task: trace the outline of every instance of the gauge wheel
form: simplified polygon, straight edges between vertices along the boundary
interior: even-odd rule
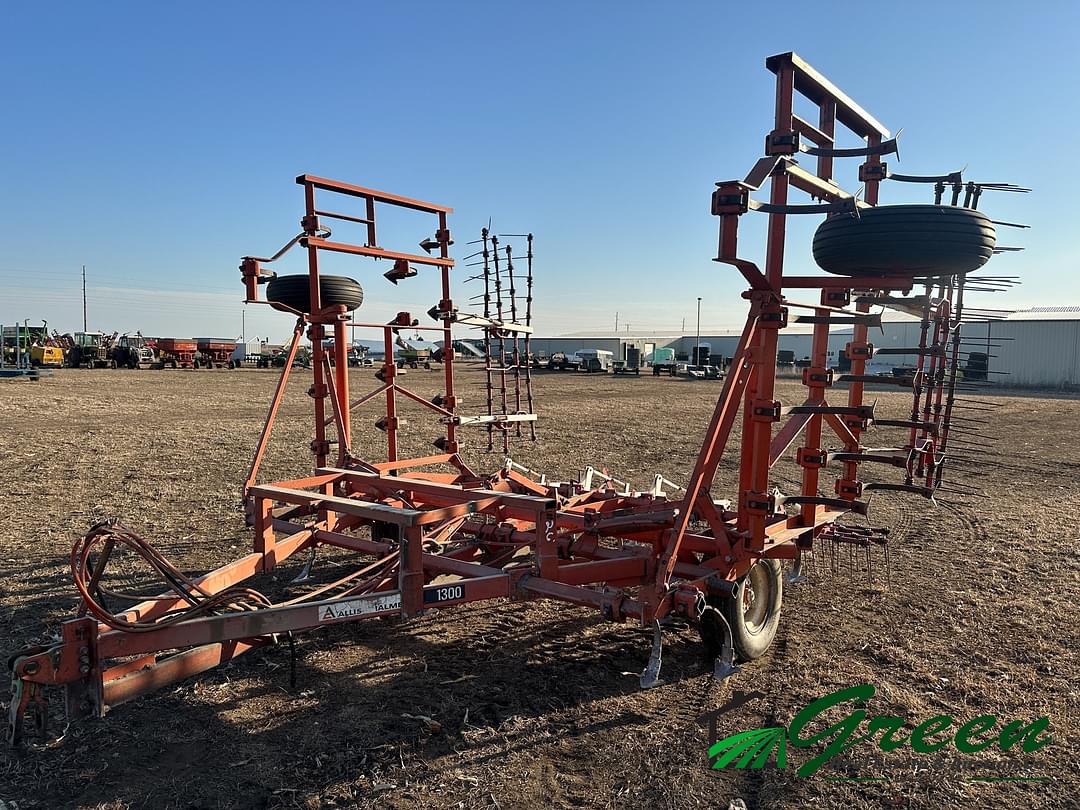
[[[710,597],[708,602],[720,610],[730,626],[735,654],[738,659],[748,661],[761,657],[768,649],[775,638],[781,614],[783,585],[783,574],[780,561],[769,559],[756,562],[744,576],[737,581],[734,594],[730,597]],[[708,655],[713,659],[720,651],[725,630],[719,620],[706,612],[699,627]]]
[[[310,296],[309,275],[276,276],[267,284],[266,297],[271,304],[280,304],[284,308],[298,312],[310,312]],[[347,311],[354,311],[362,304],[364,295],[361,285],[352,278],[342,276],[320,275],[320,299],[323,307],[344,305]]]

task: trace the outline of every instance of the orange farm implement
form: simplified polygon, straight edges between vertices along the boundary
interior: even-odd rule
[[[461,312],[451,296],[451,208],[310,175],[297,177],[306,201],[300,233],[272,258],[244,257],[241,268],[247,303],[263,302],[296,318],[294,334],[243,489],[254,541],[251,553],[200,577],[188,577],[139,536],[113,520],[95,526],[73,548],[71,563],[82,606],[51,645],[25,650],[11,661],[13,684],[9,736],[16,743],[30,727],[44,731],[47,688],[64,687],[68,717],[100,716],[111,707],[303,630],[382,617],[416,618],[429,609],[500,598],[557,600],[594,609],[605,620],[634,623],[652,633],[651,653],[640,677],[643,688],[657,684],[661,668],[663,619],[676,616],[699,626],[719,678],[735,672],[735,662],[761,656],[776,634],[785,579],[781,561],[791,561],[786,582],[798,581],[802,556],[820,543],[863,551],[886,547],[888,530],[846,517],[867,515],[869,493],[888,490],[931,499],[946,488],[945,469],[965,455],[956,434],[964,392],[979,382],[960,376],[965,291],[1006,289],[1010,279],[972,275],[997,249],[993,224],[975,208],[983,191],[1022,190],[1010,185],[965,183],[957,172],[933,177],[894,174],[882,159],[897,149],[885,127],[798,56],[787,52],[765,61],[776,78],[775,124],[765,139],[765,153],[744,179],[716,184],[711,207],[720,224],[717,261],[735,267],[746,281],[747,318],[688,481],[678,488],[658,474],[649,489],[639,490],[589,468],[579,481],[552,482],[507,459],[492,472],[474,471],[458,453],[463,432],[477,425],[492,439],[533,435],[532,386],[515,388],[530,334],[532,237],[516,258],[485,230],[481,250],[486,296],[481,314]],[[260,484],[258,474],[304,332],[312,344],[312,474],[302,478]],[[390,263],[386,277],[396,284],[422,273],[439,285],[429,327],[405,311],[386,324],[355,320],[364,293],[354,279],[323,274],[319,261],[325,253]],[[917,368],[886,380],[865,373],[875,349],[868,337],[885,307],[913,314],[921,324]],[[403,384],[395,358],[395,338],[401,330],[433,332],[442,342],[441,394],[423,397]],[[343,576],[301,589],[302,575],[284,597],[270,597],[255,585],[293,555],[313,555],[320,546],[346,550],[356,562]],[[463,415],[455,383],[454,328],[483,330],[488,386],[487,408],[481,415]],[[813,329],[811,364],[803,370],[804,400],[786,404],[776,400],[777,334],[791,322]],[[381,334],[384,356],[374,389],[357,397],[350,393],[347,331],[354,328]],[[786,221],[797,215],[824,217],[814,240],[814,256],[829,276],[785,273]],[[377,216],[396,208],[429,218],[432,229],[416,254],[379,246]],[[399,452],[399,405],[406,400],[427,410],[439,425],[434,454],[404,459]],[[169,587],[142,600],[109,584],[108,560],[121,553],[138,555]],[[364,458],[353,440],[354,411],[378,403],[386,453]],[[911,393],[912,407],[906,419],[878,419],[863,389],[882,382]],[[767,217],[764,267],[741,256],[737,239],[743,215]],[[926,183],[935,192],[933,205],[880,206],[880,188],[890,182]],[[712,492],[720,459],[730,442],[739,458],[738,488],[727,501]],[[828,363],[828,337],[836,324],[851,328],[849,371],[837,375]],[[834,163],[855,157],[864,198],[845,192],[834,180]],[[307,274],[279,277],[267,267],[294,246],[306,254]],[[769,473],[782,458],[797,463],[799,489],[782,494]],[[527,307],[512,307],[515,280],[506,266],[528,256]],[[332,239],[326,220],[358,224],[365,238],[354,243]],[[162,355],[188,365],[197,346],[161,340]],[[849,129],[862,146],[837,148],[837,128]],[[796,96],[817,113],[814,121],[794,113]],[[868,448],[867,435],[875,427],[886,437],[884,447]],[[810,292],[817,297],[804,305],[789,296]],[[768,203],[750,196],[768,184]],[[795,191],[809,196],[809,202],[788,202]],[[892,471],[888,481],[868,471]]]

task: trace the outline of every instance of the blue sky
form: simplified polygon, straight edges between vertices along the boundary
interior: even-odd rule
[[[293,178],[304,171],[451,205],[458,258],[491,216],[496,231],[536,233],[537,325],[542,334],[608,328],[617,312],[632,331],[692,331],[696,296],[703,296],[703,332],[739,325],[741,283],[733,270],[714,263],[716,221],[708,211],[714,181],[742,177],[759,155],[771,121],[773,78],[762,63],[769,54],[795,49],[901,137],[901,172],[932,173],[968,166],[968,177],[1031,185],[1034,195],[985,197],[982,207],[996,218],[1032,224],[1032,231],[1002,231],[999,243],[1027,245],[1027,252],[995,258],[993,270],[1025,277],[1011,305],[1080,304],[1076,143],[1080,129],[1075,33],[1080,25],[1080,3],[791,4],[711,3],[140,3],[7,4],[0,62],[4,103],[0,139],[5,163],[0,208],[0,323],[26,318],[69,329],[81,326],[79,267],[87,265],[91,328],[162,334],[239,334],[243,304],[237,264],[243,254],[270,254],[297,232],[303,197]],[[376,320],[409,305],[421,312],[437,298],[427,278],[395,289],[381,278],[383,263],[331,262],[330,271],[352,272],[367,288],[366,316]],[[249,307],[247,334],[281,337],[290,329],[288,317]],[[429,233],[409,219],[381,233],[382,246],[409,249]],[[810,223],[793,228],[789,268],[810,272]],[[925,200],[923,189],[885,186],[883,203]],[[760,222],[745,222],[747,256],[761,258]],[[853,191],[856,160],[838,169],[838,181]],[[303,270],[299,254],[280,270]]]

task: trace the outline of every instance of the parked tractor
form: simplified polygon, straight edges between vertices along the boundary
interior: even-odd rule
[[[124,334],[116,341],[108,351],[110,366],[114,368],[127,368],[131,369],[144,368],[150,368],[158,361],[154,351],[141,335],[128,335]]]
[[[108,366],[110,361],[105,343],[105,335],[101,332],[75,332],[69,336],[70,347],[66,355],[67,366],[74,368],[102,368]]]

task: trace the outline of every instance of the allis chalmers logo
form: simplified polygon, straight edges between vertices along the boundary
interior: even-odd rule
[[[937,714],[910,730],[903,718],[886,715],[871,717],[863,708],[854,708],[846,717],[817,732],[807,730],[820,725],[817,720],[832,708],[846,704],[859,705],[871,699],[876,691],[873,685],[865,684],[837,691],[812,702],[794,716],[789,725],[748,730],[718,739],[717,718],[751,701],[764,696],[759,691],[748,694],[737,693],[728,704],[702,718],[709,726],[708,760],[711,768],[761,768],[773,757],[778,768],[788,768],[788,748],[809,749],[824,745],[822,750],[798,767],[798,776],[810,777],[835,757],[861,743],[876,744],[881,751],[890,752],[909,744],[913,751],[930,755],[952,745],[961,753],[972,754],[996,745],[1004,752],[1017,745],[1025,752],[1036,751],[1051,742],[1048,717],[1041,717],[1030,723],[1014,720],[998,729],[996,716],[981,715],[959,725],[952,716]],[[996,781],[1001,778],[993,777],[981,781]],[[1042,776],[1029,781],[1043,781]]]

